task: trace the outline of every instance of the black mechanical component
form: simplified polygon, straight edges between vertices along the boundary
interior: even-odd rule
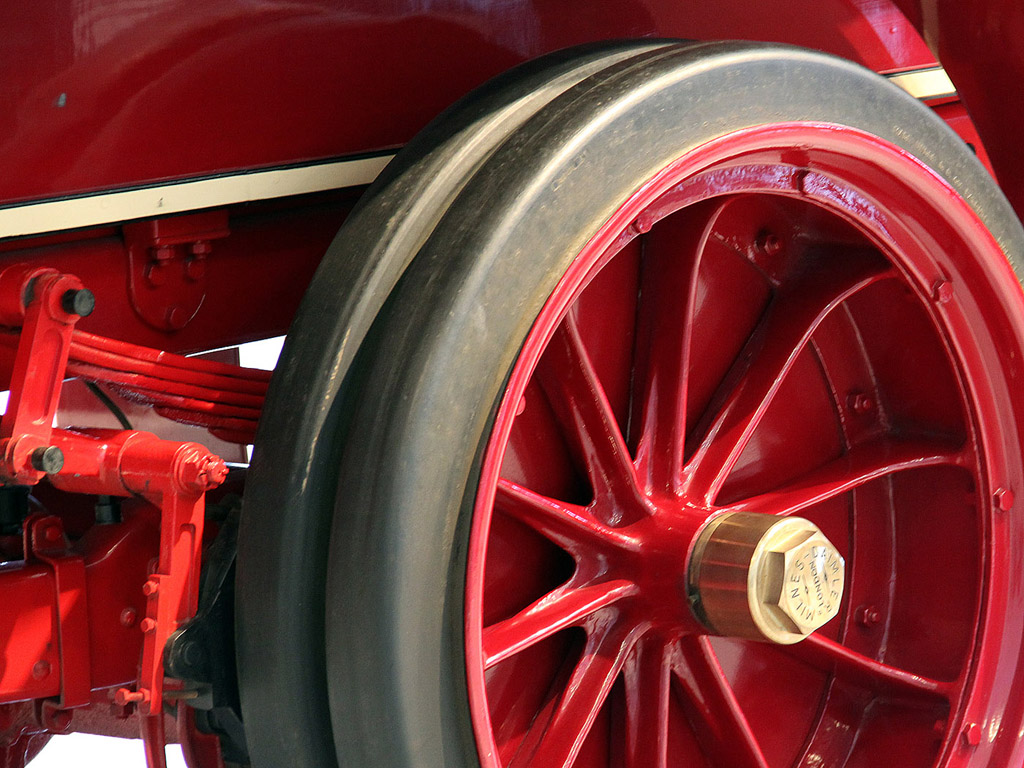
[[[30,511],[29,499],[32,488],[28,486],[0,486],[0,536],[17,536],[21,534],[23,523]]]
[[[83,381],[86,387],[114,416],[118,421],[122,428],[130,431],[134,428],[124,412],[102,388],[96,382],[88,381]]]
[[[89,289],[81,289],[77,290],[69,290],[64,293],[61,299],[61,303],[62,307],[67,313],[77,315],[81,317],[87,317],[94,311],[96,303],[94,294]]]
[[[98,495],[95,507],[95,520],[98,525],[107,525],[116,524],[121,522],[121,504],[118,498],[106,495]]]

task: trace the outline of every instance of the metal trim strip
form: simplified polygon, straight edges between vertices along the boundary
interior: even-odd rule
[[[887,76],[890,82],[899,87],[915,98],[926,100],[953,97],[957,94],[955,87],[945,71],[941,66],[918,70],[891,74]]]
[[[371,183],[395,155],[390,153],[300,166],[187,180],[157,185],[0,207],[0,239],[111,224],[148,217],[166,215],[201,209],[331,190]]]

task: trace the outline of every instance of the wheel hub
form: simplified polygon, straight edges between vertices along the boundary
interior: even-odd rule
[[[749,513],[731,513],[714,518],[699,535],[689,564],[688,579],[691,602],[700,620],[717,634],[788,644],[797,643],[838,615],[845,578],[845,562],[835,547],[814,524],[806,519]]]

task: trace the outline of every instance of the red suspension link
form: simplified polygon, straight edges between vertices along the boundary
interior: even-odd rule
[[[75,308],[86,314],[92,311],[91,296],[76,277],[60,274],[53,270],[18,266],[0,271],[0,324],[10,327],[21,327],[11,380],[11,392],[7,410],[0,422],[0,444],[2,448],[0,475],[20,484],[34,484],[44,477],[47,471],[60,468],[60,455],[50,447],[49,440],[70,349],[73,326],[81,315]]]

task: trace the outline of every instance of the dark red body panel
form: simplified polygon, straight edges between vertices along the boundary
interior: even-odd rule
[[[295,3],[222,0],[199,3],[169,0],[141,4],[132,0],[47,1],[42,3],[5,3],[0,10],[4,44],[0,49],[0,203],[260,166],[271,166],[365,152],[402,144],[446,106],[492,76],[520,62],[552,50],[600,39],[634,37],[773,40],[825,50],[885,71],[924,66],[933,61],[925,44],[894,6],[884,0],[726,0],[714,3],[691,0],[613,0],[606,2],[539,0],[471,4],[452,0],[425,5],[411,0]]]

